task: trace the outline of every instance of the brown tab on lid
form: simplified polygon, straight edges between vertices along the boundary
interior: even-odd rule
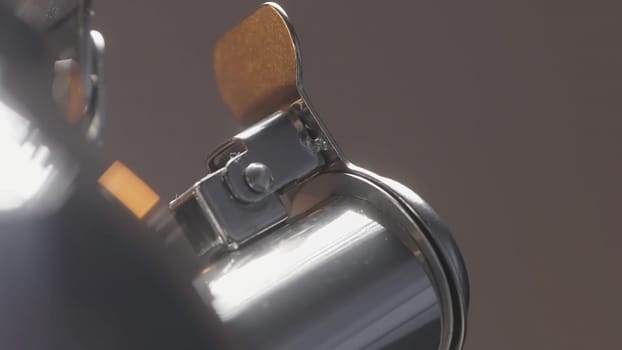
[[[273,112],[293,102],[299,98],[296,86],[296,54],[292,36],[280,12],[270,5],[264,5],[224,35],[218,42],[214,52],[214,69],[219,91],[225,103],[242,124],[247,125],[254,123]]]

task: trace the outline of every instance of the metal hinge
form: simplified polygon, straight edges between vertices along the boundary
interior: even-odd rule
[[[299,101],[286,110],[275,113],[237,135],[217,149],[208,159],[209,174],[196,183],[189,189],[170,203],[170,207],[198,254],[224,249],[236,249],[243,243],[285,221],[289,215],[280,195],[290,186],[301,182],[315,173],[325,165],[330,154],[328,144],[323,137],[308,129],[304,121],[304,114],[308,113],[303,102]]]

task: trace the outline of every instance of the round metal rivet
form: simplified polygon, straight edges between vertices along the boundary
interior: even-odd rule
[[[264,164],[257,162],[253,162],[247,166],[244,170],[244,174],[245,180],[249,187],[254,191],[260,193],[265,193],[269,191],[272,185],[273,181],[271,170]]]

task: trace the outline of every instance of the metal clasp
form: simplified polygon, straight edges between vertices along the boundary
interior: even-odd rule
[[[301,103],[296,103],[286,110],[275,113],[237,135],[217,149],[208,159],[209,174],[195,184],[180,196],[171,202],[170,206],[193,246],[200,254],[225,248],[230,249],[237,249],[239,245],[281,223],[287,219],[288,213],[280,197],[288,187],[302,181],[316,172],[327,163],[323,153],[326,144],[321,137],[313,137],[303,122],[301,117],[307,110],[300,108]]]

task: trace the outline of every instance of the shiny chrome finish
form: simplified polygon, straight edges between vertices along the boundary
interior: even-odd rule
[[[293,207],[303,212],[291,224],[274,231],[237,251],[221,257],[207,267],[194,282],[201,296],[217,313],[234,339],[240,339],[240,348],[273,349],[354,349],[417,345],[422,349],[437,349],[441,340],[442,306],[436,295],[434,282],[429,277],[430,264],[437,263],[426,258],[430,248],[424,245],[425,239],[414,221],[404,214],[403,208],[389,195],[370,182],[358,176],[341,173],[326,173],[309,182],[292,199]]]
[[[290,23],[282,9],[271,3],[262,7],[261,16],[277,31],[244,36],[244,54],[266,45],[247,41],[259,38],[275,41],[270,34],[279,33],[279,42],[263,57],[265,65],[254,65],[256,76],[267,80],[250,82],[242,95],[227,94],[233,106],[242,107],[239,116],[263,119],[219,148],[208,161],[209,173],[170,205],[176,217],[205,263],[193,284],[207,308],[195,307],[203,315],[210,316],[206,327],[194,327],[182,304],[198,296],[169,290],[170,282],[155,283],[149,279],[155,274],[134,250],[113,242],[119,238],[127,241],[154,238],[153,231],[104,197],[96,181],[102,169],[94,160],[84,139],[98,140],[103,122],[103,39],[90,29],[90,1],[72,1],[69,8],[51,21],[25,23],[0,7],[0,26],[7,35],[0,35],[0,120],[21,131],[1,139],[9,167],[3,174],[17,175],[7,182],[24,198],[6,205],[0,219],[2,239],[29,240],[21,248],[2,244],[11,251],[3,256],[28,257],[2,265],[2,277],[18,275],[2,290],[5,314],[24,314],[23,305],[34,308],[43,300],[57,300],[45,327],[77,330],[68,337],[75,344],[102,346],[100,334],[128,334],[108,347],[150,348],[156,345],[198,349],[195,328],[224,344],[213,348],[292,349],[345,349],[374,348],[460,349],[464,341],[468,300],[468,280],[458,249],[434,212],[415,194],[399,184],[352,165],[338,147],[303,93],[300,48]],[[39,249],[32,266],[29,262],[32,249],[44,240],[57,246],[48,259]],[[223,57],[237,57],[237,63],[245,64],[256,55],[235,55],[237,49],[223,44]],[[20,304],[12,301],[22,292],[45,290],[46,295]],[[78,128],[69,125],[64,101],[74,101]],[[90,315],[109,315],[109,323],[85,322],[84,307]],[[54,83],[69,85],[55,102],[50,94]],[[66,269],[61,288],[46,278]],[[77,321],[69,326],[58,315],[72,315]],[[246,77],[237,69],[220,77]],[[35,176],[26,177],[20,163],[25,163]],[[254,86],[279,95],[255,94]],[[241,81],[232,81],[227,92],[235,92]],[[15,325],[23,318],[15,316],[4,324]],[[24,277],[23,265],[37,273]],[[28,329],[32,322],[21,322],[19,328]],[[231,68],[225,58],[223,72]],[[172,334],[170,343],[159,342]],[[272,64],[275,57],[285,64]],[[135,332],[134,342],[125,341]],[[127,254],[134,259],[118,259]]]
[[[437,214],[424,200],[411,190],[394,180],[380,176],[351,164],[347,168],[354,173],[373,182],[402,204],[406,212],[417,224],[422,235],[422,240],[429,249],[427,253],[428,258],[434,261],[432,275],[437,285],[437,292],[443,306],[443,325],[442,335],[443,343],[440,349],[461,349],[464,344],[466,333],[467,314],[469,303],[469,284],[467,270],[459,250],[448,229]]]
[[[88,140],[97,144],[102,142],[105,122],[105,94],[104,55],[105,45],[103,37],[98,31],[92,29],[92,0],[46,0],[35,4],[44,15],[44,20],[35,21],[42,29],[49,44],[52,58],[56,60],[55,85],[55,97],[58,103],[64,110],[67,119],[71,124],[75,124],[86,136]],[[26,7],[33,6],[31,1],[26,1],[22,4]]]
[[[216,342],[218,329],[208,338],[204,329],[211,329],[211,324],[196,317],[193,310],[200,310],[201,315],[209,316],[187,279],[178,284],[177,260],[169,260],[156,233],[104,193],[96,181],[110,163],[98,155],[98,149],[84,137],[84,129],[68,123],[61,107],[52,94],[55,77],[55,62],[66,57],[59,57],[54,39],[74,43],[77,32],[63,32],[68,36],[51,38],[48,29],[23,18],[31,12],[20,12],[20,17],[3,2],[0,6],[0,279],[2,283],[0,290],[0,349],[220,349],[225,347]],[[73,1],[20,1],[15,5],[68,3]],[[75,12],[60,10],[62,18]]]
[[[283,10],[277,4],[267,3],[221,39],[216,50],[216,73],[223,98],[237,117],[248,123],[268,106],[277,109],[218,149],[208,160],[209,174],[170,204],[177,219],[198,253],[205,253],[205,267],[195,280],[195,287],[206,304],[215,311],[223,327],[240,348],[267,349],[372,349],[380,348],[460,349],[464,342],[469,294],[466,269],[454,241],[433,210],[414,193],[400,184],[353,165],[345,156],[313,109],[303,90],[300,48],[292,26]],[[262,186],[256,189],[245,172],[251,164],[261,164]],[[249,53],[263,48],[280,53],[262,52],[257,63]],[[254,89],[273,92],[276,96],[258,96]],[[266,32],[256,35],[259,29],[274,32],[274,41]],[[289,91],[294,80],[297,93]],[[290,98],[287,105],[281,105],[284,98]],[[268,64],[271,58],[279,64]]]

